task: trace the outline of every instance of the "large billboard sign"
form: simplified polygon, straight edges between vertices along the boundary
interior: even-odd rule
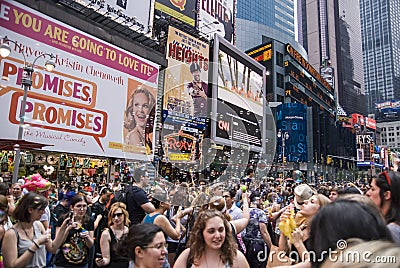
[[[373,161],[374,147],[374,133],[370,132],[371,133],[357,134],[356,137],[356,143],[358,155],[362,155],[364,157],[359,157],[358,160],[359,162],[366,161]]]
[[[165,17],[170,16],[183,22],[193,27],[195,26],[196,12],[196,4],[197,0],[155,0],[155,14],[161,17]]]
[[[378,114],[379,118],[399,118],[400,116],[400,100],[386,100],[388,101],[383,101],[377,102],[376,101],[375,106],[378,111]]]
[[[260,45],[250,50],[246,51],[247,55],[248,55],[261,64],[266,67],[266,70],[269,70],[270,73],[273,68],[273,58],[274,60],[273,53],[274,55],[273,48],[273,44],[272,42],[268,42]],[[266,92],[267,100],[269,101],[273,101],[273,79],[268,79],[268,77],[267,76],[266,87]]]
[[[287,162],[308,162],[307,151],[307,106],[300,103],[286,103],[278,106],[276,115],[277,125],[277,130],[280,131],[281,135],[277,140],[278,148],[278,162],[283,162],[283,157],[285,157]]]
[[[152,155],[154,127],[150,119],[154,113],[159,66],[139,56],[112,45],[13,1],[1,1],[0,25],[1,33],[19,44],[22,50],[10,42],[12,51],[9,57],[1,58],[0,69],[2,79],[0,86],[0,137],[14,139],[17,135],[23,99],[22,79],[25,54],[26,62],[30,64],[37,58],[30,91],[27,94],[25,123],[23,127],[23,139],[30,141],[53,145],[52,150],[61,152],[76,153],[145,160]],[[42,67],[46,61],[40,54],[49,53],[55,55],[56,66],[54,72],[46,72]]]
[[[234,45],[235,41],[235,0],[200,0],[198,27],[201,33],[205,34],[206,36],[211,37],[216,33],[223,38]]]
[[[223,38],[215,36],[214,57],[217,61],[213,76],[213,83],[214,89],[213,94],[216,98],[217,103],[213,107],[213,111],[215,111],[217,116],[214,121],[213,136],[216,142],[234,147],[244,147],[250,150],[261,152],[264,146],[263,141],[263,126],[265,126],[264,118],[264,109],[266,105],[264,98],[265,80],[265,68],[244,53],[239,51]]]
[[[168,67],[165,71],[163,103],[163,127],[162,136],[164,147],[164,156],[171,162],[190,162],[194,163],[201,158],[200,151],[209,112],[208,100],[210,95],[210,91],[208,87],[209,53],[209,45],[199,40],[188,34],[173,27],[169,27],[167,46],[167,53]]]
[[[152,24],[151,20],[151,12],[152,8],[150,0],[141,1],[139,5],[137,1],[120,0],[104,0],[100,1],[88,0],[72,0],[87,8],[93,9],[93,11],[98,13],[132,29],[138,31],[147,32],[151,30],[148,26]],[[73,7],[77,5],[71,5],[70,1],[62,0],[59,2],[64,2],[68,5]],[[83,8],[77,8],[79,11]]]

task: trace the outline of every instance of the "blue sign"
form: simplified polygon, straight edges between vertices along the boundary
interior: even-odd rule
[[[287,162],[308,162],[307,151],[307,106],[300,103],[286,103],[278,106],[276,115],[278,136],[277,139],[278,151],[278,161],[283,163],[283,156],[285,157]]]

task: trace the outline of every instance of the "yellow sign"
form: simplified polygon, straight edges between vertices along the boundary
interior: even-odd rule
[[[190,159],[190,154],[181,154],[171,153],[169,156],[169,160],[174,161],[189,161]]]

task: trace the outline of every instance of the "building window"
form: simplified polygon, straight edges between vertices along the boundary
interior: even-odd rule
[[[283,59],[283,54],[279,52],[276,52],[276,65],[283,67],[284,60]]]
[[[281,88],[284,88],[284,76],[282,74],[278,73],[277,74],[277,86]]]

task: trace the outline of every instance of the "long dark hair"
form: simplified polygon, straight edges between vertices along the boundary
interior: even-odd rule
[[[400,173],[398,172],[389,171],[389,172],[386,171],[381,173],[376,177],[374,178],[376,183],[377,187],[379,187],[379,194],[383,204],[384,194],[386,191],[390,191],[391,195],[391,204],[388,213],[384,216],[388,224],[392,222],[396,223],[400,225]]]
[[[48,205],[48,200],[43,196],[39,194],[32,192],[28,192],[30,193],[25,194],[18,203],[12,215],[13,219],[22,222],[28,222],[31,220],[31,216],[28,210],[29,208],[38,209],[42,209],[44,210]]]
[[[129,230],[128,234],[118,245],[118,252],[121,252],[121,255],[125,256],[134,261],[135,261],[135,248],[139,246],[139,247],[143,248],[149,245],[153,240],[157,233],[162,232],[162,229],[158,226],[154,224],[144,223],[132,225]]]
[[[307,245],[309,251],[316,253],[316,258],[311,260],[313,267],[318,267],[329,256],[326,254],[329,250],[334,250],[337,248],[339,241],[351,238],[359,238],[365,241],[380,240],[392,241],[391,234],[377,208],[364,203],[360,203],[353,200],[339,199],[334,202],[330,203],[319,210],[312,220],[310,228],[310,234]]]

